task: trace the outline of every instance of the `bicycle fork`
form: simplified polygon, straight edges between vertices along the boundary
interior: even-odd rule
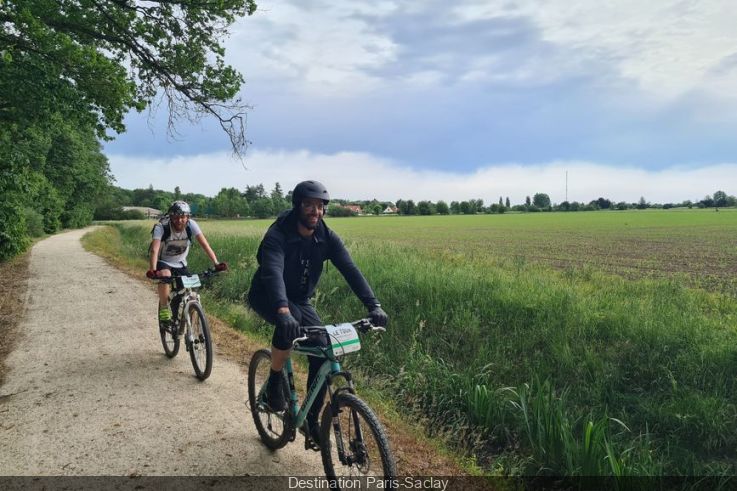
[[[195,301],[188,297],[184,303],[181,309],[181,314],[182,318],[180,322],[184,322],[185,345],[188,352],[191,349],[194,341],[190,316],[186,315],[188,307]]]
[[[350,466],[356,463],[361,464],[364,460],[363,446],[360,444],[363,442],[362,433],[357,412],[351,409],[351,418],[353,421],[353,438],[351,438],[350,423],[348,429],[348,440],[349,450],[347,455],[344,443],[343,430],[340,423],[340,413],[343,411],[339,408],[338,401],[338,396],[340,392],[348,392],[355,395],[355,390],[352,382],[351,373],[342,371],[335,374],[343,377],[346,381],[347,385],[340,388],[333,392],[330,392],[332,421],[331,421],[335,437],[336,447],[340,462],[344,465]]]

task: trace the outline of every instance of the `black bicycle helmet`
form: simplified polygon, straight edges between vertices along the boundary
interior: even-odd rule
[[[170,207],[167,213],[169,215],[191,215],[191,210],[189,204],[184,201],[175,201]]]
[[[317,198],[322,199],[325,205],[327,205],[330,199],[328,192],[324,185],[318,181],[308,180],[309,181],[304,181],[297,184],[293,191],[292,198],[292,203],[294,207],[298,207],[304,199],[313,198]]]

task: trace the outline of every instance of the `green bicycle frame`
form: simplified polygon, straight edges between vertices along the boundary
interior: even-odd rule
[[[294,428],[300,428],[307,416],[307,413],[314,403],[320,388],[323,384],[327,384],[328,377],[342,372],[340,364],[330,351],[325,348],[315,347],[299,347],[294,348],[294,352],[310,356],[314,356],[324,359],[315,379],[310,387],[302,404],[301,409],[298,405],[297,393],[295,387],[291,359],[287,359],[285,366],[287,373],[290,392],[290,412],[294,417]],[[349,387],[353,387],[350,379],[347,379]]]

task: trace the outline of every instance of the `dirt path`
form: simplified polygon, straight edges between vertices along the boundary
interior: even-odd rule
[[[73,231],[48,238],[35,245],[30,256],[26,315],[18,327],[19,336],[14,351],[8,356],[5,383],[0,388],[0,475],[322,475],[319,454],[304,451],[300,440],[272,454],[259,441],[246,407],[247,395],[245,369],[216,356],[212,376],[203,384],[195,379],[186,351],[169,361],[162,353],[155,317],[156,297],[152,290],[106,264],[101,258],[84,251],[78,239],[87,231]]]

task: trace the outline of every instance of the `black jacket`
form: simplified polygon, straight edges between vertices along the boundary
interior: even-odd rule
[[[353,261],[338,235],[321,220],[312,236],[306,239],[299,234],[297,229],[298,217],[296,210],[288,210],[280,215],[267,231],[258,249],[257,258],[259,266],[252,279],[249,300],[276,310],[281,307],[288,307],[288,302],[303,303],[311,298],[322,273],[324,261],[329,259],[341,273],[357,297],[368,307],[379,304],[367,281]]]

